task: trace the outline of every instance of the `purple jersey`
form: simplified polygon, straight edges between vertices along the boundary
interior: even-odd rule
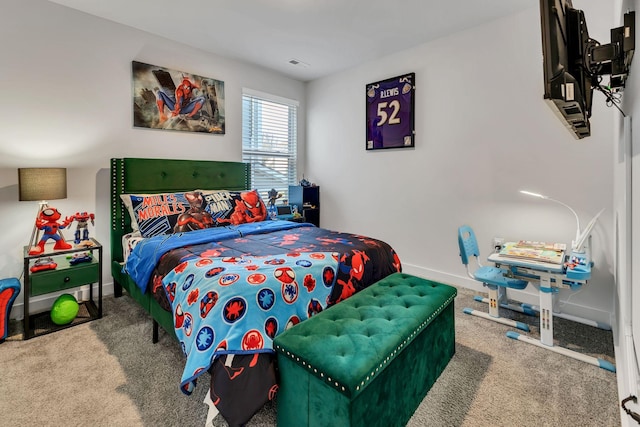
[[[414,146],[413,137],[413,123],[414,87],[415,73],[405,75],[367,85],[367,149],[409,147]]]

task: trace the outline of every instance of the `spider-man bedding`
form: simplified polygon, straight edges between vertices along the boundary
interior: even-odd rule
[[[187,358],[181,385],[183,392],[190,393],[198,375],[208,369],[211,374],[211,398],[230,425],[243,425],[266,401],[272,398],[277,388],[271,339],[286,328],[351,295],[401,268],[397,255],[389,245],[376,239],[317,228],[310,225],[283,221],[265,221],[258,223],[216,228],[148,238],[135,247],[127,261],[126,268],[144,293],[147,282],[151,292],[164,308],[173,312],[175,330]],[[276,304],[287,308],[272,316],[264,310],[265,293],[276,300]],[[242,322],[231,322],[224,316],[237,317],[240,312],[246,312]],[[234,354],[232,366],[225,366],[224,359],[226,354]],[[214,310],[215,314],[202,317],[203,310]],[[238,387],[248,381],[252,384],[248,387]]]

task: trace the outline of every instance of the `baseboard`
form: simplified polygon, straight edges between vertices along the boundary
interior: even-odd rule
[[[486,289],[478,282],[466,276],[454,275],[440,271],[409,264],[403,263],[403,272],[439,282],[473,290],[477,292],[486,293]],[[595,308],[577,304],[571,301],[560,299],[558,303],[562,305],[562,312],[571,315],[588,319],[606,325],[612,325],[612,314],[606,311]],[[534,305],[539,305],[539,294],[530,284],[527,288],[521,291],[508,289],[508,298],[523,303]]]
[[[484,294],[487,290],[478,282],[465,276],[453,275],[449,273],[405,263],[403,267],[403,272],[439,282],[472,290]],[[612,325],[612,315],[605,311],[560,300],[563,305],[564,312],[603,323]],[[32,313],[42,312],[49,309],[57,297],[66,292],[58,292],[30,299],[30,309]],[[540,301],[536,289],[528,290],[528,288],[522,291],[509,290],[509,298],[524,303],[535,305]],[[24,307],[19,296],[11,311],[10,319],[22,319],[24,314]],[[103,283],[103,296],[114,295],[114,283]],[[79,288],[83,293],[88,299],[88,285]],[[94,295],[97,295],[97,285],[94,284]]]
[[[79,287],[69,290],[33,297],[29,301],[29,310],[31,314],[39,313],[49,310],[57,297],[65,293],[69,293],[80,299],[88,299],[89,295],[89,285]],[[24,305],[21,292],[13,306],[10,315],[11,319],[21,320],[24,319]],[[114,288],[113,281],[109,283],[103,283],[103,296],[114,295]],[[98,294],[98,284],[93,284],[94,299],[96,299]],[[82,292],[79,297],[78,292]]]
[[[439,282],[477,291],[485,294],[486,290],[480,283],[465,276],[456,275],[415,265],[403,263],[403,272]],[[611,313],[601,310],[576,304],[570,301],[559,300],[563,307],[563,312],[595,321],[601,323],[611,325],[612,319]],[[66,292],[58,292],[30,299],[30,312],[35,313],[45,311],[49,309],[57,297]],[[534,288],[529,287],[523,291],[509,290],[508,298],[527,304],[538,305],[539,297]],[[24,315],[24,307],[19,296],[11,311],[10,319],[22,319]],[[103,284],[103,296],[113,295],[114,291],[113,281]],[[88,297],[88,285],[80,288]],[[97,285],[94,283],[94,295],[97,295]]]
[[[617,372],[619,401],[621,401],[629,396],[634,396],[638,397],[640,390],[640,374],[637,368],[638,364],[636,358],[636,354],[632,332],[630,327],[621,326],[618,333],[614,335],[614,344]],[[638,424],[628,415],[627,415],[621,405],[620,409],[621,417],[621,427],[630,427]],[[640,403],[631,401],[626,403],[626,408],[636,413],[640,413]]]

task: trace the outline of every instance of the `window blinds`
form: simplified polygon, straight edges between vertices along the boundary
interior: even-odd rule
[[[297,177],[296,165],[297,159],[297,102],[267,95],[244,91],[243,96],[243,121],[242,125],[243,161],[251,164],[251,177],[252,187],[258,189],[265,201],[269,200],[266,193],[273,188],[288,198],[288,185],[295,185]]]

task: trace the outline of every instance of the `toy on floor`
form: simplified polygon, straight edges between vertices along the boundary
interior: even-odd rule
[[[79,310],[79,305],[74,296],[70,294],[61,294],[55,301],[51,309],[50,315],[52,322],[59,326],[71,323],[77,315]]]
[[[63,229],[69,225],[71,221],[66,220],[61,224],[57,222],[61,217],[61,213],[56,208],[50,207],[46,207],[39,214],[36,220],[36,226],[39,230],[43,230],[44,233],[37,245],[28,250],[30,255],[35,255],[43,253],[45,244],[49,239],[53,239],[56,242],[54,246],[54,250],[70,249],[72,246],[66,242],[64,240],[59,233],[59,229]]]
[[[89,239],[88,224],[90,220],[92,226],[95,226],[95,216],[93,213],[83,212],[77,212],[70,217],[68,217],[64,220],[70,224],[75,220],[77,224],[76,229],[74,237],[74,242],[76,245],[87,246],[92,246],[93,244]]]

